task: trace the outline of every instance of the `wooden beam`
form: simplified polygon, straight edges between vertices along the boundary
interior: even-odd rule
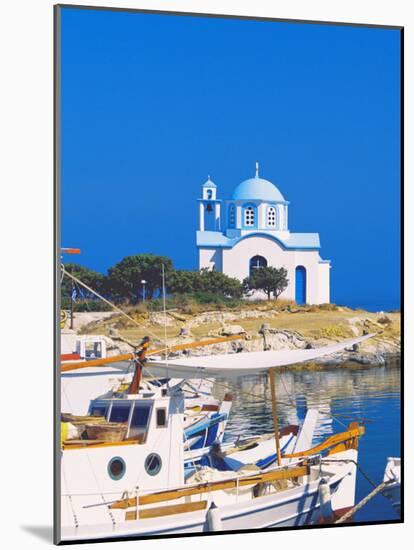
[[[276,448],[277,462],[278,466],[282,465],[281,464],[281,456],[279,435],[278,418],[277,404],[276,397],[275,370],[275,369],[271,368],[268,373],[269,375],[271,396],[272,406],[272,411],[274,428],[274,432]]]
[[[74,362],[65,363],[61,364],[61,372],[65,372],[85,368],[104,365],[109,364],[116,362],[122,361],[133,360],[136,354],[133,353],[129,353],[101,359],[95,359],[86,361]]]
[[[68,440],[63,443],[63,450],[68,451],[73,450],[97,448],[116,446],[122,446],[133,445],[142,443],[142,441],[137,439],[133,440],[112,441],[96,440]]]
[[[78,248],[61,248],[61,252],[67,254],[80,254],[81,252],[82,251]]]
[[[180,504],[158,507],[151,508],[147,509],[139,510],[139,519],[146,519],[160,517],[175,514],[185,513],[202,510],[206,509],[207,505],[207,500],[203,500],[199,501]]]
[[[101,359],[95,359],[86,361],[72,362],[61,364],[61,372],[64,372],[86,368],[90,367],[101,366],[117,362],[132,360],[135,358],[135,353],[131,352]],[[146,355],[148,356],[160,354],[167,352],[179,351],[188,349],[202,347],[235,340],[243,339],[245,335],[233,335],[235,336],[222,337],[189,343],[181,344],[156,350],[148,351]],[[145,366],[146,368],[150,367],[150,364],[146,363]]]
[[[239,334],[225,337],[221,337],[205,340],[192,342],[190,343],[179,344],[172,346],[168,346],[162,349],[153,350],[146,355],[155,355],[166,352],[177,351],[207,346],[225,342],[243,339],[246,337]]]
[[[362,436],[365,432],[365,429],[362,425],[357,427],[349,430],[329,437],[325,441],[314,447],[302,452],[292,453],[283,455],[283,458],[297,458],[310,455],[317,454],[329,448]]]
[[[174,500],[189,496],[201,494],[208,492],[220,490],[224,490],[261,483],[294,478],[307,475],[309,472],[308,465],[292,468],[272,471],[246,477],[236,478],[215,482],[204,483],[194,486],[190,486],[182,489],[170,490],[154,493],[142,495],[138,497],[138,504],[143,505]],[[128,499],[122,499],[108,506],[114,509],[123,509],[136,506],[137,502],[136,496]]]

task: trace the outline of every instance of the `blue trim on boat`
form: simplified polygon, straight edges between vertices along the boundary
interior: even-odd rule
[[[186,438],[198,434],[198,433],[206,430],[222,421],[227,419],[227,413],[216,413],[210,417],[207,421],[201,421],[185,429],[184,432]]]
[[[271,464],[276,461],[277,456],[276,453],[264,458],[259,460],[254,464],[262,469],[263,469],[267,467]],[[291,442],[294,436],[292,434],[291,436],[287,442],[281,449],[281,453],[286,450],[286,449]]]

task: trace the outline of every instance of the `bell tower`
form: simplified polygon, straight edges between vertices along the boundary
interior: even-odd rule
[[[221,201],[217,199],[217,186],[209,177],[202,187],[202,199],[199,199],[199,231],[220,231],[220,219]]]

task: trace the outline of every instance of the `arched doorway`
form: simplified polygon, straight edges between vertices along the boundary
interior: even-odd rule
[[[249,266],[249,276],[251,277],[256,270],[261,268],[263,267],[267,267],[267,259],[262,256],[256,255],[250,259]]]
[[[295,274],[295,300],[297,304],[306,304],[306,271],[305,267],[301,266],[297,266]]]

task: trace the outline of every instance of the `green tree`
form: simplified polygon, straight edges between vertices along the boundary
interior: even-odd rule
[[[192,294],[196,296],[201,293],[220,298],[241,298],[243,294],[243,287],[238,279],[232,278],[222,273],[204,268],[200,271],[174,270],[169,273],[167,279],[167,289],[170,294]]]
[[[88,286],[94,290],[101,294],[104,291],[106,279],[104,275],[88,268],[74,263],[65,264],[66,271],[67,271],[75,276]],[[89,292],[82,286],[72,282],[73,280],[68,276],[64,276],[61,285],[61,293],[62,299],[66,298],[70,299],[72,292],[73,284],[78,292],[86,299],[95,299],[95,295]]]
[[[146,295],[150,300],[156,292],[160,292],[162,288],[162,265],[164,265],[166,280],[173,267],[172,262],[168,257],[149,254],[141,254],[126,257],[108,270],[108,287],[112,296],[119,299],[125,299],[134,303],[138,302],[142,298],[143,292],[143,287],[142,280],[146,281],[145,287]]]
[[[194,271],[180,270],[172,270],[166,278],[166,282],[167,288],[169,294],[189,294],[193,293],[196,285],[196,281],[200,273]]]
[[[288,287],[287,270],[283,267],[278,269],[273,267],[263,267],[259,269],[256,269],[252,275],[243,281],[243,285],[246,293],[250,293],[255,290],[264,291],[267,295],[269,301],[272,294],[276,300],[282,292]]]
[[[198,272],[195,280],[194,291],[207,292],[220,297],[231,298],[241,298],[243,294],[243,287],[239,280],[228,276],[223,273],[205,268]]]

